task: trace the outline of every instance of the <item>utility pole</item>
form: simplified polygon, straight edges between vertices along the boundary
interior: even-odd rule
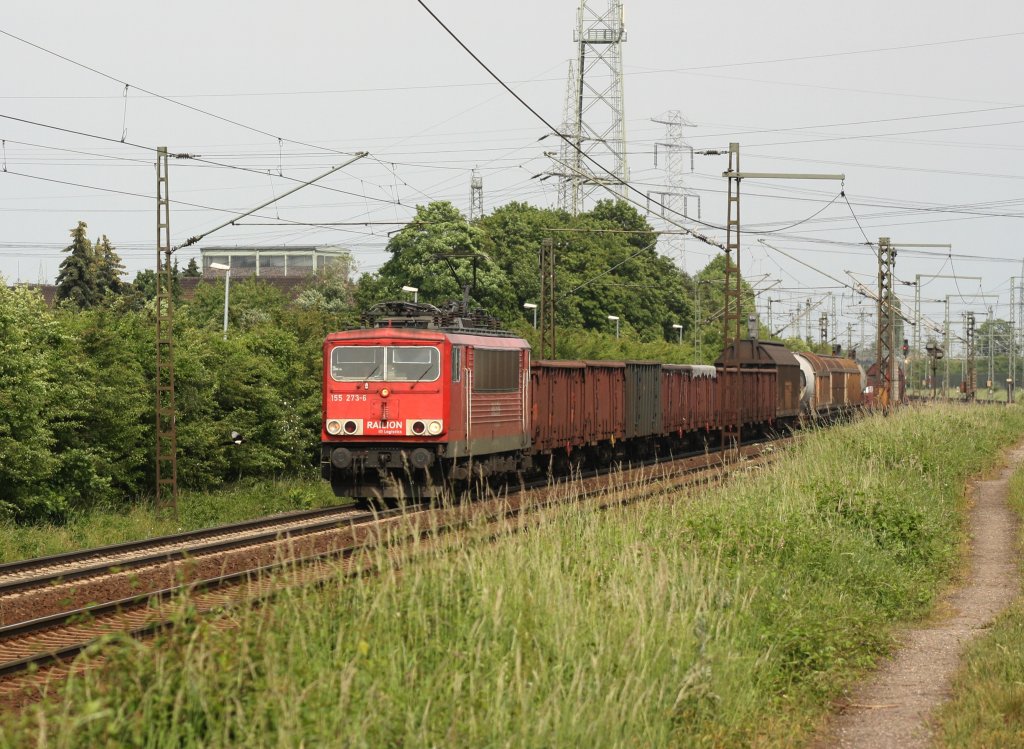
[[[987,311],[988,331],[988,369],[987,386],[989,393],[990,400],[993,394],[994,376],[994,337],[993,333],[994,329],[994,311],[992,306],[989,306]]]
[[[722,176],[728,178],[725,265],[724,330],[723,340],[722,375],[726,380],[726,386],[723,390],[723,446],[739,442],[743,392],[739,378],[740,364],[739,344],[742,337],[741,328],[746,318],[742,311],[740,188],[742,179],[808,179],[845,180],[845,175],[839,174],[770,173],[746,172],[740,171],[740,143],[734,142],[729,144],[728,167]]]
[[[702,341],[703,337],[702,332],[703,319],[701,315],[701,297],[700,288],[707,283],[703,280],[697,280],[695,284],[695,308],[694,331],[694,348],[698,362],[702,356]]]
[[[895,382],[897,399],[899,377],[898,360],[896,353],[896,298],[893,292],[894,271],[897,248],[936,248],[951,249],[951,245],[945,245],[906,243],[895,244],[887,237],[881,237],[879,241],[878,262],[878,332],[876,340],[876,355],[878,392],[878,402],[885,409],[893,402],[893,387]],[[919,346],[918,328],[919,314],[919,290],[915,295],[915,314],[913,326],[915,330],[915,355]],[[906,380],[909,386],[912,382],[909,372]]]
[[[274,197],[243,213],[237,214],[213,228],[188,238],[185,243],[172,247],[170,239],[169,218],[169,187],[168,152],[166,146],[157,149],[157,245],[155,313],[156,317],[155,488],[155,500],[158,507],[170,505],[176,518],[178,510],[176,409],[175,404],[173,316],[173,270],[171,256],[177,250],[194,245],[207,236],[253,214],[365,157],[368,152],[359,152],[343,163]],[[187,159],[192,157],[188,154],[175,154],[174,158]]]
[[[950,344],[951,340],[950,335],[950,295],[946,295],[945,302],[943,333],[944,336],[943,349],[946,353],[944,367],[943,388],[944,386],[943,399],[948,401],[949,395],[949,389],[950,367],[949,360],[952,354]]]
[[[829,322],[828,315],[823,313],[819,318],[819,330],[820,342],[823,344],[827,344],[828,340],[828,334]]]
[[[555,252],[553,239],[547,237],[542,241],[540,253],[540,359],[554,359],[556,355],[555,314]]]
[[[908,376],[907,377],[908,383],[913,381],[915,360],[921,354],[921,336],[920,323],[922,319],[921,302],[921,279],[936,279],[940,278],[962,280],[962,277],[948,275],[916,274],[914,284],[915,291],[914,308],[914,318],[912,344]],[[902,243],[894,246],[901,248],[933,248],[952,250],[952,244],[910,244]],[[978,278],[979,284],[982,279]]]
[[[473,169],[471,176],[470,195],[469,220],[473,221],[482,217],[484,213],[483,200],[483,181],[477,169]]]
[[[697,202],[697,218],[700,218],[700,196],[687,191],[683,176],[686,171],[693,171],[693,149],[685,141],[683,135],[684,126],[694,126],[691,122],[684,119],[678,110],[671,110],[651,120],[666,127],[665,142],[654,142],[654,167],[658,168],[658,153],[659,145],[665,152],[666,189],[649,191],[647,195],[649,212],[652,195],[660,198],[660,213],[663,218],[668,212],[669,218],[677,220],[680,213],[684,216],[689,215],[689,198],[694,197]],[[663,254],[678,261],[681,270],[686,271],[685,250],[685,238],[680,233],[662,234],[664,245]],[[689,150],[689,169],[685,169],[684,154]]]
[[[806,301],[804,315],[805,321],[805,339],[810,346],[811,341],[811,314],[812,302],[810,298],[807,298]]]
[[[1022,260],[1022,272],[1018,282],[1019,282],[1017,298],[1018,310],[1017,318],[1018,324],[1018,352],[1020,352],[1021,368],[1021,376],[1019,379],[1014,374],[1014,384],[1024,379],[1024,260]]]
[[[949,360],[952,356],[951,345],[952,338],[951,331],[950,308],[950,299],[964,299],[960,293],[945,295],[944,339],[945,363],[943,383],[946,393],[944,397],[948,398],[950,382],[950,367]],[[963,352],[964,356],[961,360],[962,364],[962,383],[966,381],[968,372],[966,330],[966,317],[964,317],[965,335],[961,339],[965,344]],[[980,293],[972,295],[972,299],[979,300],[984,303],[985,299],[998,299],[998,295]]]
[[[1016,380],[1016,303],[1015,299],[1017,278],[1011,276],[1010,283],[1009,316],[1009,337],[1007,379],[1006,385],[1007,389],[1007,399],[1008,403],[1012,402],[1012,394]]]
[[[835,296],[830,290],[828,294],[830,302],[831,326],[833,333],[833,337],[838,338],[839,328],[839,324],[837,314],[837,301]]]
[[[627,41],[621,0],[608,0],[606,11],[596,9],[597,0],[580,0],[574,37],[577,58],[570,64],[559,169],[555,173],[559,178],[559,207],[576,216],[583,208],[584,200],[604,184],[621,198],[628,175],[624,106],[624,81],[622,59],[622,44]],[[594,161],[611,172],[611,176],[593,168]]]
[[[964,325],[966,352],[966,369],[963,388],[965,400],[971,401],[975,400],[976,390],[975,333],[975,316],[972,310],[965,313],[965,321]]]
[[[155,415],[156,423],[155,466],[155,501],[157,507],[170,506],[176,519],[178,512],[177,469],[173,318],[173,276],[169,222],[169,192],[168,153],[166,147],[159,147],[157,153],[157,213],[156,284],[155,310],[156,316],[156,389]]]
[[[878,245],[878,287],[877,310],[876,363],[876,401],[881,408],[888,409],[894,399],[892,389],[895,380],[897,389],[896,399],[898,399],[898,369],[894,378],[895,356],[895,322],[892,285],[896,252],[892,247],[888,237],[880,237]]]

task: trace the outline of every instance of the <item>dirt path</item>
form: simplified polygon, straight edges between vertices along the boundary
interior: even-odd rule
[[[980,634],[1019,593],[1017,561],[1017,518],[1007,504],[1008,483],[1014,469],[1024,458],[1024,445],[1019,445],[1007,455],[1006,465],[995,479],[975,481],[972,487],[973,505],[970,517],[971,547],[967,583],[947,596],[943,605],[951,612],[939,622],[903,633],[901,648],[870,679],[854,689],[839,713],[832,718],[812,744],[816,749],[836,747],[904,748],[929,746],[932,736],[931,718],[938,706],[950,696],[950,684],[965,644]]]

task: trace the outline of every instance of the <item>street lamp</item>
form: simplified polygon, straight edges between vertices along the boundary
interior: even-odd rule
[[[538,305],[536,304],[527,302],[522,305],[524,309],[533,311],[533,326],[536,330],[537,326],[537,313]]]
[[[414,296],[414,303],[418,303],[418,291],[419,291],[418,287],[406,286],[402,287],[401,291],[408,293],[412,293]]]
[[[619,316],[612,315],[608,315],[607,319],[615,322],[616,334],[617,340],[620,336],[620,320]]]
[[[223,321],[223,340],[227,339],[229,302],[230,266],[213,262],[208,267],[212,269],[225,271],[225,295]]]
[[[682,337],[683,325],[679,324],[672,324],[672,328],[678,331],[679,337],[679,344],[681,345],[682,341]]]

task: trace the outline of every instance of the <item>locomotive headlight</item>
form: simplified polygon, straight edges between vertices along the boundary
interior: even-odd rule
[[[386,398],[388,397],[390,393],[389,389],[385,387],[381,389],[379,393],[382,398]]]
[[[429,422],[427,426],[427,430],[430,435],[437,435],[441,433],[443,426],[442,422],[438,420],[434,420]]]
[[[326,424],[326,430],[330,435],[349,436],[358,436],[363,434],[363,420],[359,419],[329,419]]]

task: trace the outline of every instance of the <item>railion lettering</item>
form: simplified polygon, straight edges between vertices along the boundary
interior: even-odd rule
[[[379,430],[384,429],[390,430],[403,428],[403,422],[399,421],[367,421],[367,428]]]

